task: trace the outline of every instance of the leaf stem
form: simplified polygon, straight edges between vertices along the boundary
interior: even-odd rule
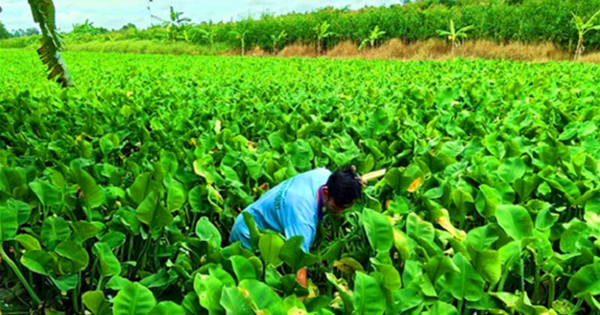
[[[552,308],[555,295],[556,285],[556,281],[555,276],[551,274],[550,277],[550,285],[548,297],[548,303],[547,307],[550,309]]]
[[[39,305],[41,304],[41,301],[33,289],[20,271],[18,267],[8,256],[5,252],[3,247],[3,243],[0,243],[0,255],[2,258],[9,266],[13,271],[28,292],[31,297],[36,304]]]

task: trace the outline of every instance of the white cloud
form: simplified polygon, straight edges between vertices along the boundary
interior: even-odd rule
[[[129,22],[133,22],[139,27],[145,27],[158,22],[149,15],[156,15],[167,20],[169,16],[169,7],[173,6],[176,11],[181,11],[195,23],[212,20],[214,22],[234,20],[250,15],[256,17],[265,12],[280,14],[291,12],[304,12],[327,6],[332,6],[340,8],[348,6],[355,9],[369,5],[387,5],[400,2],[400,0],[291,0],[284,1],[276,0],[154,0],[150,5],[150,12],[147,8],[148,0],[53,0],[56,6],[58,27],[63,31],[71,30],[73,24],[81,23],[88,19],[96,26],[104,27],[110,29],[118,29]],[[5,11],[0,14],[0,19],[9,30],[23,28],[35,27],[27,1],[23,0],[2,0],[2,7]]]

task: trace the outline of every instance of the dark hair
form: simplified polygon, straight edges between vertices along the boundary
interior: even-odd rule
[[[361,198],[362,185],[357,174],[355,172],[352,167],[348,166],[334,172],[330,176],[326,184],[328,188],[330,198],[332,198],[336,205],[341,207],[352,204],[357,199]]]

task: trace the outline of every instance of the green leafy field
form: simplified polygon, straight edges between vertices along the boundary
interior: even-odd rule
[[[0,307],[4,313],[33,309],[46,314],[169,314],[487,314],[598,314],[600,287],[600,197],[598,185],[599,133],[598,66],[569,63],[536,64],[492,61],[405,62],[355,60],[188,57],[79,53],[64,54],[77,88],[65,90],[46,80],[34,53],[4,51],[0,53],[0,239],[2,243],[0,271]],[[235,215],[267,189],[300,172],[322,166],[332,168],[355,164],[361,173],[387,167],[386,177],[366,187],[363,201],[342,218],[326,217],[311,254],[302,253],[297,237],[286,241],[270,231],[254,231],[253,240],[260,254],[226,242]],[[309,264],[309,290],[295,283],[295,270]]]

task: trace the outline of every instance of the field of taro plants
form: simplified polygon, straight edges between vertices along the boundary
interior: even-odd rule
[[[65,54],[77,87],[65,90],[47,80],[34,52],[4,51],[0,55],[0,265],[0,309],[2,314],[184,315],[309,314],[524,314],[600,314],[600,195],[598,165],[600,160],[598,66],[573,63],[530,63],[472,60],[430,62],[128,55],[93,53]],[[285,240],[274,232],[252,229],[253,251],[226,241],[237,213],[267,190],[290,176],[318,167],[336,168],[353,163],[361,174],[386,167],[386,177],[369,183],[360,202],[342,217],[325,217],[310,255],[300,250],[300,238]],[[308,289],[296,283],[295,271],[308,265]]]

